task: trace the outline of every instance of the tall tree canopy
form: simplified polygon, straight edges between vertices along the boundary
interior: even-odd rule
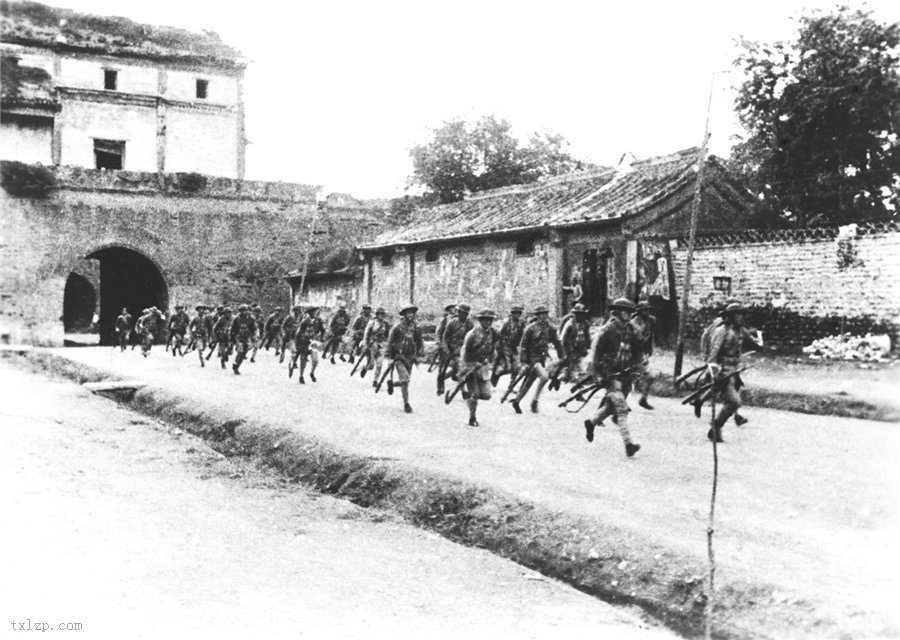
[[[842,223],[889,218],[897,213],[900,184],[900,145],[898,139],[900,120],[900,79],[898,75],[900,24],[881,24],[867,11],[842,7],[829,14],[808,15],[798,19],[799,33],[795,42],[758,43],[745,41],[736,63],[745,75],[735,106],[749,136],[733,150],[732,165],[761,193],[766,222],[805,226],[826,223]]]
[[[570,157],[566,140],[559,134],[533,133],[525,146],[512,133],[512,125],[506,120],[486,115],[472,125],[463,120],[448,121],[434,131],[431,142],[413,147],[410,152],[414,170],[411,182],[425,187],[426,193],[444,204],[462,199],[466,193],[530,182],[544,176],[559,174],[591,166]]]

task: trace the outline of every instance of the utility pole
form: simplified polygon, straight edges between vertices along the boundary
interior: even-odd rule
[[[684,349],[684,338],[691,287],[692,263],[695,244],[697,221],[701,204],[703,176],[704,172],[707,147],[710,136],[709,125],[714,79],[714,74],[711,80],[704,134],[702,145],[698,156],[697,173],[693,198],[689,230],[688,245],[685,267],[685,272],[680,309],[676,352],[673,378],[677,380],[682,372]]]
[[[307,277],[311,251],[313,246],[315,231],[319,209],[318,197],[311,221],[310,222],[309,233],[306,244],[302,269],[300,287],[300,297],[303,297],[305,289],[305,282]]]

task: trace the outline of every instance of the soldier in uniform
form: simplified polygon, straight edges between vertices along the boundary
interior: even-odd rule
[[[350,323],[350,318],[343,303],[341,303],[329,322],[329,336],[328,341],[324,348],[322,358],[326,357],[326,352],[330,352],[330,362],[335,365],[335,355],[339,355],[341,361],[345,361],[343,353],[343,339],[348,327]]]
[[[144,310],[145,311],[136,323],[136,329],[141,337],[142,356],[148,357],[155,337],[162,328],[163,317],[161,312],[154,306]]]
[[[500,332],[500,344],[497,350],[497,355],[493,368],[491,380],[492,386],[496,386],[503,375],[510,374],[510,385],[514,382],[519,369],[518,349],[525,326],[522,314],[524,310],[522,306],[513,306],[508,317],[501,326]]]
[[[325,330],[323,321],[317,316],[318,307],[309,307],[305,310],[308,316],[301,321],[295,334],[295,351],[289,376],[299,357],[299,384],[305,384],[304,373],[307,362],[310,361],[310,379],[316,383],[315,371],[319,361],[319,356],[313,344],[313,340],[322,339]]]
[[[263,317],[263,311],[258,303],[254,303],[250,310],[255,326],[255,332],[251,339],[252,355],[251,353],[250,362],[254,363],[258,350],[262,343],[263,336],[262,334],[264,322]]]
[[[168,344],[171,349],[173,357],[177,354],[182,355],[182,347],[185,343],[185,337],[190,321],[188,314],[184,310],[184,306],[180,304],[175,306],[175,312],[170,318],[167,325],[168,337]]]
[[[743,318],[744,307],[739,303],[730,303],[723,313],[723,323],[714,329],[710,338],[709,353],[707,359],[708,370],[713,380],[718,382],[716,390],[716,399],[722,403],[722,408],[711,422],[711,428],[707,434],[709,439],[722,442],[721,430],[730,417],[736,413],[741,404],[740,390],[744,384],[736,371],[740,368],[742,349],[747,342],[755,349],[762,346],[744,325]]]
[[[705,363],[708,359],[710,350],[711,337],[715,329],[724,324],[724,311],[729,305],[736,304],[740,304],[740,300],[736,298],[728,298],[718,315],[705,328],[701,335],[700,342],[701,353]],[[741,426],[747,423],[748,419],[740,414],[737,408],[733,415],[735,424]],[[695,415],[700,418],[702,410],[702,401],[698,401],[694,403],[694,409]],[[698,381],[701,384],[712,381],[708,373]]]
[[[606,416],[612,413],[617,424],[624,443],[627,457],[631,457],[640,449],[640,445],[632,442],[628,426],[628,414],[630,410],[625,399],[631,388],[630,368],[632,364],[633,329],[629,321],[635,306],[627,298],[621,298],[614,301],[610,308],[611,312],[609,320],[602,326],[593,342],[590,355],[592,372],[602,383],[606,390],[606,394],[593,418],[585,420],[586,437],[589,442],[593,441],[595,427],[601,424]]]
[[[540,395],[549,378],[545,365],[549,354],[548,347],[552,343],[556,350],[558,359],[564,360],[566,356],[564,348],[559,338],[556,330],[549,322],[549,311],[546,306],[538,306],[534,311],[534,321],[528,324],[524,330],[519,349],[520,365],[529,369],[529,376],[537,379],[537,386],[531,404],[531,411],[537,414]],[[512,405],[516,413],[521,413],[520,403],[528,391],[530,385],[526,384],[527,378],[522,383]]]
[[[468,304],[459,304],[457,308],[457,317],[450,320],[442,333],[441,344],[445,360],[443,368],[438,370],[437,383],[437,395],[443,395],[445,386],[444,382],[448,377],[456,381],[458,376],[460,352],[465,336],[474,326],[473,321],[469,318],[470,308]]]
[[[222,369],[226,369],[226,364],[229,358],[231,350],[230,339],[230,330],[232,322],[232,311],[230,307],[226,306],[222,306],[221,311],[213,327],[213,335],[216,341],[218,348],[218,355]]]
[[[258,329],[255,318],[246,304],[241,304],[239,308],[238,316],[232,321],[228,336],[235,351],[235,360],[232,366],[234,374],[239,375],[239,368],[249,352],[254,348],[256,340],[258,336]]]
[[[279,364],[283,363],[287,352],[291,350],[291,356],[289,363],[294,361],[293,354],[293,350],[294,340],[297,328],[301,319],[302,309],[301,305],[294,305],[292,309],[292,313],[286,316],[279,326],[280,336],[278,339],[280,348]]]
[[[632,354],[633,360],[633,376],[635,389],[641,393],[638,405],[648,410],[654,410],[647,400],[652,380],[649,371],[649,359],[652,354],[656,319],[650,312],[650,306],[648,301],[641,299],[636,306],[636,313],[630,322],[634,338]]]
[[[495,317],[494,311],[484,310],[475,316],[479,323],[466,334],[460,354],[461,366],[460,374],[465,382],[468,391],[469,425],[475,427],[479,426],[476,415],[478,400],[487,400],[491,399],[490,368],[501,342],[500,333],[492,327]]]
[[[352,327],[353,334],[351,343],[349,361],[351,364],[355,362],[355,357],[361,354],[363,347],[365,343],[363,339],[365,330],[372,318],[372,309],[370,305],[363,304],[359,315],[354,321]]]
[[[571,310],[571,317],[561,328],[561,339],[566,356],[564,381],[572,381],[577,379],[582,372],[581,362],[587,354],[591,344],[590,327],[588,320],[588,309],[578,302]]]
[[[281,344],[279,338],[282,323],[284,320],[282,307],[278,306],[274,310],[266,320],[264,326],[264,332],[265,336],[263,346],[266,351],[274,344],[275,348],[275,355],[279,356]]]
[[[380,306],[375,313],[375,317],[369,321],[364,332],[363,343],[369,351],[369,360],[364,366],[363,376],[367,370],[374,369],[374,378],[371,386],[376,387],[381,375],[390,327],[386,319],[386,310]]]
[[[409,382],[412,368],[423,348],[423,343],[421,333],[416,323],[416,315],[418,308],[414,306],[407,306],[400,310],[401,319],[392,327],[389,334],[386,355],[392,362],[399,381],[395,384],[400,387],[404,404],[404,410],[407,414],[412,412],[412,408],[409,402]]]
[[[206,313],[207,307],[201,304],[196,306],[197,315],[190,321],[189,327],[192,342],[199,355],[201,367],[205,367],[204,353],[208,343],[211,328]]]
[[[117,318],[115,322],[115,330],[117,338],[117,342],[121,351],[124,351],[130,336],[132,325],[132,317],[124,306],[121,313]]]

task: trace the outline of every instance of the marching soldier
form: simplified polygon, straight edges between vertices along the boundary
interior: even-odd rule
[[[115,324],[115,330],[117,338],[117,342],[121,351],[124,351],[130,336],[132,325],[132,317],[124,306],[121,313],[117,318]]]
[[[391,362],[388,366],[393,366],[398,378],[397,386],[400,386],[404,405],[404,410],[407,414],[412,412],[412,408],[409,402],[409,392],[408,388],[412,367],[422,350],[423,346],[421,333],[416,323],[416,315],[418,308],[414,306],[407,306],[400,310],[401,319],[392,327],[389,334],[386,355]]]
[[[475,427],[479,426],[476,415],[478,400],[490,400],[492,388],[490,382],[490,366],[494,360],[501,341],[499,332],[492,327],[495,317],[494,311],[484,310],[475,316],[480,324],[466,333],[460,355],[462,379],[468,390],[469,426]]]
[[[363,343],[369,352],[369,360],[364,366],[364,372],[374,368],[374,378],[371,385],[376,388],[381,375],[390,327],[386,319],[386,310],[380,306],[375,313],[375,317],[369,321],[364,332]]]
[[[499,378],[506,374],[510,374],[510,385],[514,382],[519,369],[518,349],[525,326],[522,314],[524,310],[522,306],[513,306],[508,317],[501,326],[500,332],[500,344],[497,350],[497,357],[494,363],[491,381],[493,387],[499,383]]]
[[[741,404],[740,390],[743,385],[739,372],[742,351],[745,343],[751,344],[753,348],[761,348],[760,344],[743,323],[743,306],[739,303],[731,303],[725,308],[722,324],[714,329],[710,338],[709,354],[707,360],[709,372],[713,380],[717,382],[716,397],[722,404],[722,408],[711,422],[711,428],[707,434],[709,439],[722,442],[721,430],[730,417],[736,413]]]
[[[656,319],[650,312],[650,304],[645,300],[640,300],[636,306],[636,313],[630,322],[634,336],[633,361],[633,376],[635,389],[641,393],[638,405],[648,410],[655,409],[648,403],[648,396],[652,380],[649,371],[649,359],[652,354]]]
[[[593,342],[590,355],[593,374],[600,380],[606,390],[606,394],[593,418],[584,421],[588,443],[593,441],[595,426],[602,424],[604,418],[612,413],[617,424],[624,443],[627,457],[631,457],[640,449],[640,445],[632,442],[628,426],[628,414],[630,410],[625,399],[631,388],[630,369],[632,365],[633,328],[629,322],[634,306],[627,298],[616,299],[610,307],[611,311],[609,320],[603,325]]]
[[[316,383],[315,371],[319,362],[319,358],[312,341],[323,338],[324,332],[324,323],[317,315],[318,307],[309,307],[305,310],[308,316],[301,321],[295,334],[295,351],[292,364],[289,368],[289,378],[299,357],[299,384],[305,384],[304,373],[307,362],[310,361],[310,379]]]
[[[275,308],[273,312],[266,320],[264,326],[264,332],[265,336],[263,346],[267,352],[274,342],[275,349],[275,355],[278,356],[280,352],[281,343],[279,339],[282,322],[284,321],[283,312],[283,308],[279,306]]]
[[[293,348],[296,331],[301,319],[302,309],[301,305],[294,305],[292,309],[292,313],[287,315],[281,323],[279,329],[280,333],[279,342],[280,349],[279,364],[283,363],[287,352],[291,351],[291,356],[289,363],[293,362],[294,348]]]
[[[175,312],[170,318],[167,325],[168,337],[168,344],[171,349],[173,357],[177,354],[183,355],[181,350],[185,340],[185,337],[190,321],[188,314],[184,310],[184,306],[180,304],[175,306]]]
[[[343,338],[350,323],[349,313],[348,315],[345,305],[341,303],[329,323],[329,339],[323,350],[322,358],[326,357],[326,352],[330,352],[330,362],[335,365],[335,354],[339,355],[341,361],[345,361],[343,353]]]
[[[349,362],[354,364],[355,357],[361,353],[365,344],[363,339],[365,330],[372,319],[371,313],[372,309],[369,304],[363,304],[359,315],[353,323],[352,327],[353,335],[351,344]]]
[[[230,342],[230,332],[232,321],[232,311],[230,307],[224,306],[220,306],[220,310],[218,318],[213,327],[213,336],[218,347],[218,355],[222,369],[226,369],[226,364],[229,358],[231,349]]]
[[[235,375],[240,375],[239,368],[249,352],[254,348],[256,340],[258,336],[258,329],[255,318],[246,304],[239,305],[239,313],[230,326],[229,336],[231,343],[235,350],[235,360],[232,366],[233,371]]]
[[[201,304],[196,306],[197,315],[190,321],[189,328],[191,335],[192,342],[199,355],[201,367],[205,367],[204,353],[207,347],[211,327],[209,323],[209,317],[206,315],[207,307]]]
[[[254,321],[255,327],[255,333],[251,338],[252,354],[250,360],[251,364],[255,362],[255,357],[262,342],[263,337],[262,333],[264,322],[262,309],[258,303],[253,303],[251,310],[251,315]]]
[[[148,357],[155,337],[162,328],[163,317],[161,312],[154,306],[144,310],[145,311],[136,323],[136,330],[141,337],[141,345],[143,357]]]
[[[565,360],[565,350],[559,338],[556,330],[549,322],[549,311],[546,306],[538,306],[534,311],[534,321],[527,325],[523,333],[519,349],[521,367],[528,367],[528,375],[522,382],[518,391],[517,396],[512,405],[516,413],[522,413],[520,403],[530,388],[530,381],[537,379],[537,384],[531,405],[531,411],[537,414],[540,395],[549,378],[545,365],[549,354],[548,348],[551,342],[554,346],[559,360]]]
[[[736,298],[727,298],[725,305],[719,313],[702,332],[700,342],[701,353],[704,359],[704,362],[708,361],[710,349],[711,337],[715,329],[724,324],[724,311],[730,304],[740,304],[740,300]],[[737,408],[733,415],[735,424],[741,426],[747,423],[748,419],[741,415]],[[702,411],[702,399],[698,399],[694,404],[694,413],[699,419]],[[708,375],[701,378],[700,383],[711,381]]]
[[[458,376],[460,351],[466,334],[474,327],[473,321],[469,318],[470,306],[466,304],[459,304],[457,308],[457,317],[450,320],[442,333],[441,344],[444,356],[443,367],[438,371],[437,382],[437,395],[444,395],[444,382],[447,377],[456,381]]]
[[[582,372],[581,365],[583,358],[587,355],[591,344],[590,327],[588,320],[588,309],[578,302],[571,310],[571,316],[561,329],[561,339],[566,356],[565,361],[565,381],[572,381],[577,379]]]

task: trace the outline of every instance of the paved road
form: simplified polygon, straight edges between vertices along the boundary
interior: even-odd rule
[[[0,366],[0,387],[5,395],[0,416],[0,475],[4,542],[0,556],[3,578],[0,590],[0,637],[24,637],[18,626],[73,631],[66,638],[517,638],[600,637],[634,639],[675,638],[667,631],[649,627],[632,614],[612,607],[486,552],[465,548],[392,520],[390,516],[306,491],[243,463],[225,459],[192,436],[120,407],[77,386]]]
[[[554,406],[561,395],[546,395],[539,414],[515,415],[509,406],[486,402],[479,410],[482,428],[465,428],[466,408],[460,400],[447,408],[433,391],[433,378],[421,366],[415,371],[412,392],[413,415],[403,414],[399,395],[372,394],[368,380],[350,379],[348,365],[322,364],[318,383],[300,386],[266,353],[239,376],[218,368],[200,369],[195,359],[174,359],[159,348],[146,361],[135,352],[119,353],[110,348],[65,349],[66,356],[178,393],[194,404],[237,411],[275,426],[286,426],[318,437],[354,453],[391,458],[488,485],[553,508],[602,518],[647,539],[701,559],[706,557],[706,525],[712,464],[705,420],[698,420],[675,400],[656,399],[657,411],[634,410],[631,420],[634,437],[644,447],[635,458],[627,459],[615,427],[599,430],[593,446],[584,442],[581,414],[572,416]],[[898,560],[898,435],[896,425],[748,408],[749,426],[726,428],[726,444],[720,448],[720,480],[717,510],[717,553],[720,577],[769,582],[800,600],[808,599],[830,610],[893,611],[899,583],[894,569]]]

